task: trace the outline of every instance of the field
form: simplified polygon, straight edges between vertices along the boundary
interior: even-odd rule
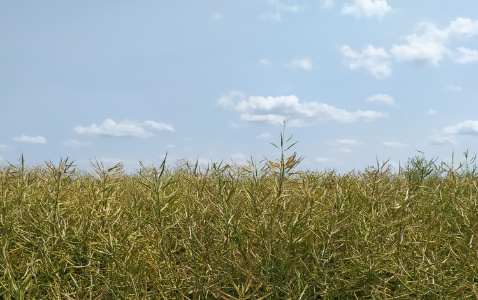
[[[174,168],[166,168],[166,159],[158,166],[142,166],[136,174],[124,174],[121,163],[108,169],[99,161],[92,161],[92,172],[81,172],[67,159],[38,166],[26,166],[22,157],[18,164],[0,167],[0,299],[334,299],[419,299],[478,298],[478,180],[474,160],[465,154],[465,162],[449,165],[419,156],[412,158],[396,172],[392,172],[388,164],[379,162],[362,171],[356,170],[344,175],[333,171],[297,171],[301,158],[287,152],[286,142],[281,134],[281,155],[278,160],[251,161],[245,166],[217,162],[203,167],[183,161]]]

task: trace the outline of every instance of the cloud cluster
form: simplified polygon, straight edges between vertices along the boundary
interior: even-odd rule
[[[390,148],[403,148],[408,147],[408,145],[401,142],[395,141],[386,141],[381,144],[384,146]]]
[[[313,69],[312,61],[310,59],[306,58],[301,58],[303,59],[295,59],[293,60],[288,64],[287,65],[293,68],[298,69],[302,69],[308,71],[312,69]]]
[[[395,104],[395,99],[391,96],[386,94],[382,94],[381,93],[371,96],[368,98],[367,99],[368,102],[374,102],[386,104],[392,106],[397,106],[396,102]]]
[[[448,55],[454,61],[461,64],[464,64],[478,61],[478,51],[469,49],[462,47],[458,47],[455,52],[447,47],[448,43],[454,40],[458,40],[467,39],[478,34],[478,21],[474,21],[466,18],[458,18],[452,21],[448,27],[440,30],[435,24],[428,22],[423,22],[419,24],[417,32],[406,36],[405,39],[407,43],[393,46],[390,51],[399,62],[406,61],[413,61],[422,64],[437,66],[442,59]]]
[[[14,136],[13,141],[17,142],[30,143],[42,144],[46,144],[47,142],[45,138],[41,136],[34,136],[20,135],[22,136],[15,137]]]
[[[462,87],[461,86],[451,85],[453,84],[448,84],[446,87],[447,90],[452,91],[461,91],[462,89]]]
[[[321,3],[321,8],[325,9],[329,9],[333,7],[334,7],[334,2],[331,0],[323,0],[322,5]]]
[[[363,68],[370,72],[374,77],[379,78],[385,78],[390,76],[392,72],[389,60],[389,55],[385,49],[381,47],[377,48],[373,46],[369,45],[360,52],[353,51],[350,46],[345,45],[339,48],[344,58],[344,63],[352,70]]]
[[[262,21],[281,21],[282,17],[281,12],[285,12],[294,13],[299,12],[303,7],[299,5],[293,4],[288,4],[278,0],[268,0],[269,5],[274,8],[275,11],[271,12],[267,12],[262,14],[257,18]]]
[[[214,13],[212,17],[209,19],[212,21],[219,21],[223,19],[225,17],[222,14],[218,13]]]
[[[451,126],[446,127],[443,129],[443,133],[449,135],[474,135],[478,136],[478,121],[472,120],[467,120]]]
[[[149,130],[164,131],[162,130],[170,131],[174,131],[174,128],[170,125],[163,123],[158,123],[154,121],[145,121],[141,123],[130,121],[126,121],[118,123],[110,119],[106,119],[103,123],[98,126],[94,123],[86,127],[78,126],[74,127],[74,131],[78,134],[93,135],[97,135],[119,137],[128,137],[145,138],[150,137],[155,135]]]
[[[478,137],[478,120],[467,120],[456,124],[445,127],[441,130],[433,134],[430,143],[434,145],[438,145],[451,144],[455,143],[454,137],[462,135],[473,136]]]
[[[328,142],[329,144],[334,145],[338,145],[339,147],[335,149],[336,151],[344,153],[351,153],[354,151],[350,148],[352,148],[356,146],[362,145],[365,143],[356,140],[354,139],[337,139],[334,141]]]
[[[272,134],[268,132],[265,132],[257,136],[257,138],[264,139],[270,139],[272,138]]]
[[[345,4],[342,10],[342,14],[350,14],[359,17],[364,16],[368,18],[373,17],[383,18],[387,13],[391,12],[392,8],[387,4],[386,0],[354,0],[353,4]]]
[[[392,57],[398,62],[413,62],[419,65],[425,65],[438,66],[440,61],[447,57],[456,63],[461,64],[466,64],[478,62],[478,50],[470,49],[463,47],[458,47],[454,50],[450,48],[449,44],[455,41],[466,40],[478,34],[478,20],[474,21],[467,18],[458,18],[449,24],[449,26],[443,29],[438,28],[435,24],[428,22],[421,22],[415,32],[404,37],[406,43],[400,44],[394,44],[388,52],[382,47],[376,47],[369,45],[360,52],[354,50],[346,44],[338,49],[344,57],[345,64],[351,69],[363,68],[377,78],[385,78],[390,76],[392,72],[390,58]],[[372,2],[363,0],[363,2]]]
[[[336,143],[343,145],[350,145],[348,146],[356,145],[360,145],[363,143],[353,139],[338,139],[337,138]]]
[[[380,112],[368,110],[360,110],[352,112],[323,103],[315,102],[301,102],[295,95],[274,97],[254,96],[245,97],[241,92],[233,91],[228,95],[220,98],[216,103],[221,107],[235,110],[240,115],[240,119],[247,122],[253,122],[269,124],[281,124],[285,120],[289,120],[288,124],[291,126],[308,126],[323,122],[353,122],[365,120],[371,120],[387,116]]]
[[[302,57],[304,58],[297,58],[283,64],[284,67],[288,68],[306,70],[304,71],[309,71],[313,69],[314,67],[312,60],[306,57]],[[272,66],[273,64],[271,61],[266,58],[260,58],[257,63],[260,65],[265,66]]]

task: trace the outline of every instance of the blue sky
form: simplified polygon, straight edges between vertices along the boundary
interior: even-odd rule
[[[292,133],[297,144],[292,150],[305,157],[301,167],[314,170],[335,169],[340,171],[361,170],[380,161],[388,160],[395,165],[423,152],[427,158],[437,157],[441,161],[462,160],[465,150],[474,155],[478,141],[478,2],[471,0],[450,1],[372,0],[338,0],[124,1],[0,1],[0,164],[17,163],[22,152],[29,164],[69,157],[83,169],[88,168],[89,160],[100,159],[107,164],[122,162],[128,171],[137,169],[140,162],[159,165],[166,152],[171,165],[180,159],[244,163],[250,156],[259,161],[265,156],[277,159],[278,151],[269,144],[278,142],[282,121],[288,119],[287,135]]]

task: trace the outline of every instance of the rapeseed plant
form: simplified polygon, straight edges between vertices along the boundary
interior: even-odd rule
[[[41,166],[27,166],[22,155],[19,163],[0,167],[0,299],[117,299],[314,299],[387,298],[428,299],[453,298],[478,298],[478,199],[478,180],[474,158],[465,153],[465,161],[457,164],[438,164],[436,159],[428,160],[423,156],[414,157],[395,174],[387,162],[343,174],[332,171],[296,171],[302,158],[288,152],[295,143],[290,143],[292,136],[286,138],[284,122],[280,137],[280,157],[276,160],[267,159],[257,164],[252,158],[246,167],[222,162],[203,167],[185,162],[170,170],[165,158],[158,167],[141,165],[136,174],[125,174],[121,163],[107,169],[101,161],[92,161],[90,173],[81,172],[67,158],[56,164],[48,162]]]

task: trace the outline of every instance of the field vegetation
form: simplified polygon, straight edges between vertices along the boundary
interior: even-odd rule
[[[19,163],[0,168],[0,298],[5,299],[346,299],[413,299],[478,298],[478,179],[474,158],[465,153],[465,162],[447,165],[421,156],[413,157],[395,173],[387,162],[379,162],[365,169],[343,174],[333,171],[299,171],[300,157],[290,151],[292,145],[283,130],[278,147],[281,151],[278,160],[249,161],[247,166],[224,163],[211,163],[207,166],[182,161],[174,168],[167,168],[166,159],[158,166],[141,164],[136,174],[125,174],[121,164],[108,168],[100,161],[91,161],[91,172],[83,172],[67,159],[28,167],[22,157]]]

